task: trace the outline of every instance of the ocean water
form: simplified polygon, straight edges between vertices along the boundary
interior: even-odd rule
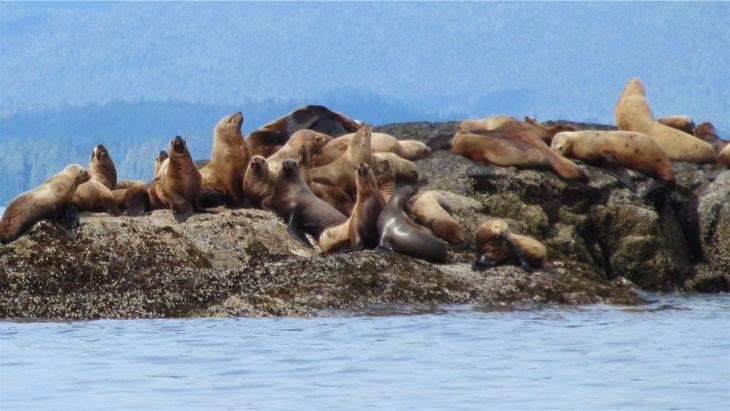
[[[382,307],[362,313],[310,319],[204,319],[56,322],[0,322],[0,410],[58,409],[63,410],[120,409],[153,410],[328,409],[623,410],[730,410],[730,296],[656,296],[653,303],[643,306],[516,307],[504,308],[470,306],[423,307]]]

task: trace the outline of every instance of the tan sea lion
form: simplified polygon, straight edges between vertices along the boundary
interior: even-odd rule
[[[496,115],[477,119],[468,119],[462,120],[459,124],[459,131],[467,132],[479,130],[493,130],[507,123],[517,122],[518,120],[512,116],[506,115]]]
[[[724,149],[718,154],[715,164],[717,168],[721,169],[724,168],[730,168],[730,145],[726,145]]]
[[[309,173],[311,161],[311,148],[303,144],[299,149],[298,158],[297,158],[303,180],[305,181],[315,195],[331,205],[346,216],[350,216],[354,204],[351,197],[342,190],[336,187],[318,182],[312,180]]]
[[[473,269],[482,270],[501,263],[517,263],[528,271],[544,266],[547,258],[547,249],[542,243],[530,237],[512,233],[504,220],[498,219],[490,219],[483,223],[477,230],[475,234],[475,243],[477,254]]]
[[[38,221],[51,219],[67,230],[72,230],[78,223],[78,214],[71,204],[73,197],[78,186],[86,182],[91,178],[88,172],[81,165],[73,164],[66,167],[59,173],[53,176],[37,187],[21,194],[11,201],[0,220],[0,243],[6,244],[15,240],[30,229]]]
[[[371,129],[367,126],[363,126],[357,132],[349,144],[345,154],[325,166],[317,167],[310,170],[310,176],[312,180],[340,188],[342,190],[352,197],[355,193],[356,189],[355,176],[355,170],[360,163],[371,164],[371,149],[370,145]]]
[[[275,181],[275,176],[270,172],[267,160],[263,157],[255,154],[251,159],[244,178],[243,187],[245,195],[253,207],[258,208],[262,208],[262,203],[270,197],[273,191]]]
[[[694,131],[694,135],[698,138],[712,145],[713,147],[718,153],[722,151],[730,142],[724,140],[720,138],[713,124],[709,122],[704,122],[697,126]]]
[[[587,161],[603,160],[617,163],[624,167],[639,171],[660,180],[671,183],[675,183],[675,174],[668,156],[655,140],[643,133],[626,131],[614,131],[584,130],[583,131],[563,132],[557,134],[552,143],[552,149],[566,157]]]
[[[248,140],[252,155],[260,155],[267,158],[274,153],[287,142],[293,133],[301,129],[309,129],[335,137],[351,132],[355,132],[362,124],[342,114],[330,110],[323,106],[310,105],[299,108],[263,126],[249,135]]]
[[[169,158],[163,161],[158,174],[153,181],[152,187],[148,191],[151,209],[170,208],[176,220],[180,223],[185,222],[194,211],[206,212],[198,206],[198,202],[202,181],[201,173],[193,162],[184,139],[177,135],[170,143]]]
[[[431,154],[431,149],[423,143],[415,140],[399,140],[389,134],[372,132],[371,137],[371,153],[392,153],[407,160],[414,161],[426,157]],[[349,145],[350,140],[354,137],[354,133],[349,133],[331,140],[322,150],[318,155],[314,156],[314,166],[319,167],[328,164],[343,155]]]
[[[214,206],[219,205],[222,198],[228,206],[237,207],[243,206],[245,198],[243,190],[243,179],[251,156],[248,145],[241,134],[241,130],[243,122],[243,116],[241,112],[237,112],[222,118],[214,127],[212,152],[209,162],[199,170],[202,178],[202,183],[200,191],[201,203],[207,206]]]
[[[327,203],[316,196],[302,178],[297,161],[289,159],[284,161],[273,190],[270,200],[264,203],[265,207],[274,211],[288,222],[288,230],[298,241],[307,246],[312,247],[305,234],[311,234],[318,242],[322,232],[328,228],[342,224],[348,218]]]
[[[428,157],[432,152],[431,148],[424,143],[416,140],[398,140],[403,150],[403,155],[402,157],[408,160],[413,161],[419,160]]]
[[[297,159],[299,154],[300,147],[307,146],[311,154],[316,154],[320,152],[333,138],[325,134],[310,130],[305,129],[296,131],[287,142],[287,143],[269,157],[267,159],[270,169],[276,176],[280,168],[282,162],[287,159]]]
[[[385,205],[385,201],[378,189],[375,177],[369,165],[362,163],[358,166],[356,175],[357,193],[357,198],[351,215],[343,224],[328,228],[323,231],[319,239],[319,244],[322,251],[326,253],[348,249],[375,248],[379,243],[378,228],[378,219]]]
[[[100,212],[105,211],[114,216],[122,215],[119,206],[112,191],[116,184],[116,171],[114,163],[104,145],[97,145],[92,152],[88,168],[88,172],[90,176],[90,180],[78,186],[71,201],[78,211],[95,212]]]
[[[390,253],[394,252],[432,262],[445,262],[447,258],[447,251],[445,245],[427,230],[414,222],[407,216],[404,210],[406,204],[415,193],[415,189],[411,186],[406,186],[399,189],[393,194],[378,218],[379,249]]]
[[[638,78],[632,78],[625,87],[617,103],[615,113],[617,126],[620,130],[641,132],[646,134],[656,141],[667,154],[672,161],[682,161],[702,164],[714,162],[716,154],[714,148],[709,144],[689,134],[662,124],[655,120],[646,97],[644,86]]]
[[[550,126],[546,126],[534,118],[526,116],[525,121],[521,123],[517,122],[503,125],[497,129],[504,129],[510,127],[524,127],[531,130],[534,133],[548,145],[551,145],[553,139],[556,134],[566,131],[576,131],[576,128],[570,125],[565,124],[561,124]]]
[[[379,190],[385,202],[387,203],[394,192],[396,188],[396,179],[395,174],[390,166],[390,162],[382,158],[373,158],[372,163],[374,172]]]
[[[671,116],[665,116],[657,119],[658,122],[667,126],[684,132],[688,134],[693,135],[695,127],[695,124],[691,117],[683,115],[675,115]]]
[[[397,182],[402,183],[415,183],[419,180],[419,175],[417,167],[414,163],[399,156],[393,153],[383,152],[385,153],[372,153],[372,160],[384,160],[389,162]]]
[[[448,206],[440,194],[435,191],[426,191],[417,195],[410,208],[411,214],[415,216],[419,222],[423,224],[431,230],[435,236],[445,241],[454,246],[464,246],[467,241],[464,231],[447,210]]]
[[[522,168],[533,167],[550,168],[563,178],[569,180],[587,181],[587,176],[577,165],[553,151],[538,137],[532,132],[521,129],[501,129],[492,131],[458,132],[452,142],[452,151],[474,161],[483,162],[506,167],[514,166]]]

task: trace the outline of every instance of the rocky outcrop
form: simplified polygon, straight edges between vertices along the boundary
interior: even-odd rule
[[[363,251],[323,255],[294,241],[281,220],[270,212],[250,209],[225,210],[216,215],[195,215],[185,224],[177,224],[167,210],[138,218],[116,218],[99,214],[85,215],[72,237],[48,222],[40,222],[29,233],[10,245],[0,246],[0,318],[130,318],[208,316],[307,316],[384,304],[437,303],[495,304],[530,303],[564,304],[603,303],[634,304],[643,301],[635,289],[722,292],[730,289],[730,171],[710,182],[703,168],[686,164],[677,164],[678,188],[659,189],[644,197],[638,195],[651,181],[637,173],[629,173],[638,190],[629,188],[603,169],[581,164],[590,176],[590,184],[567,183],[549,171],[516,169],[479,165],[443,150],[417,162],[423,187],[441,191],[455,217],[470,235],[488,217],[505,217],[516,231],[541,239],[550,250],[547,270],[528,273],[518,267],[504,266],[481,272],[471,271],[474,250],[451,251],[449,264],[434,265],[402,256]],[[453,131],[457,123],[414,123],[379,127],[397,137],[426,141],[432,136]]]

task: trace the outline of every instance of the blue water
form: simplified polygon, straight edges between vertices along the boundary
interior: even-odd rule
[[[361,314],[309,319],[207,319],[69,322],[0,322],[0,406],[3,410],[52,409],[148,409],[153,410],[292,409],[398,409],[635,410],[730,410],[730,296],[669,296],[642,307],[583,306],[579,307],[518,307],[510,310],[468,306],[385,308]]]

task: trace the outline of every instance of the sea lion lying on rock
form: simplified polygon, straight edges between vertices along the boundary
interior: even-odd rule
[[[339,188],[352,197],[354,197],[356,191],[355,170],[360,163],[371,164],[371,147],[370,143],[371,135],[371,129],[367,126],[363,126],[356,132],[354,137],[350,140],[346,153],[332,162],[320,167],[316,167],[310,170],[310,178],[314,181],[333,186]]]
[[[475,245],[478,252],[473,266],[475,270],[483,270],[498,264],[508,264],[517,263],[528,271],[544,266],[547,258],[547,249],[542,243],[530,237],[512,233],[504,219],[490,219],[483,223],[477,230],[475,234]]]
[[[423,143],[413,140],[399,140],[389,134],[373,132],[371,135],[371,149],[372,153],[393,153],[404,159],[414,161],[426,157],[431,154],[431,149]],[[354,133],[349,133],[334,139],[327,143],[320,153],[314,157],[314,165],[317,167],[325,165],[335,160],[344,154],[350,142],[354,136]]]
[[[410,210],[411,214],[415,216],[419,222],[423,224],[431,230],[435,236],[447,242],[453,246],[461,248],[468,246],[464,231],[461,227],[445,208],[448,207],[439,193],[435,191],[427,191],[419,194],[412,203]]]

